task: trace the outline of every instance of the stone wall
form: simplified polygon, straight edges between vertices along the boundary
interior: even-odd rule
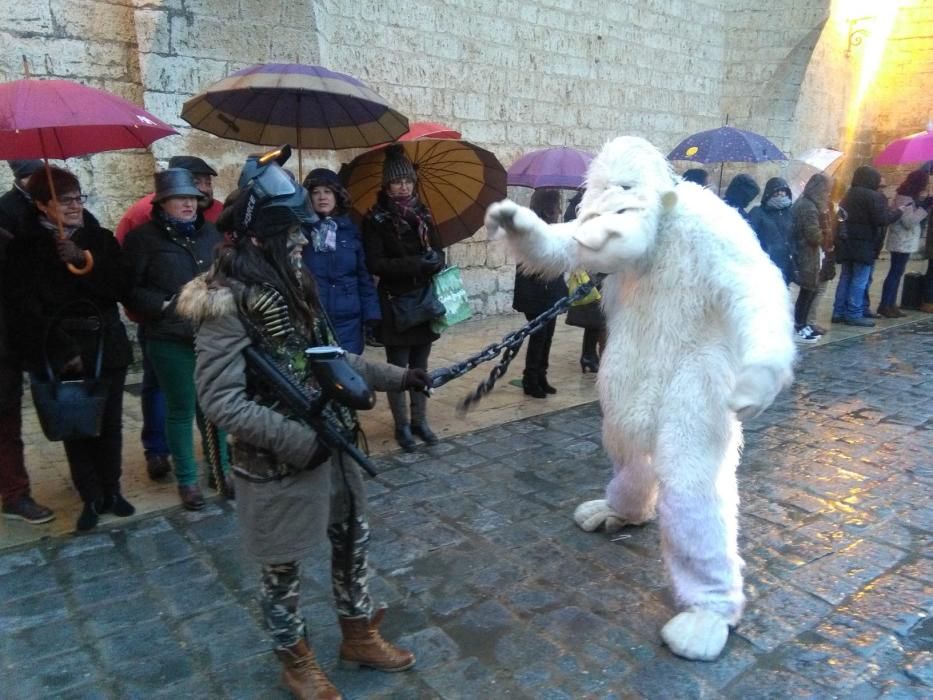
[[[690,133],[720,126],[728,113],[731,124],[766,134],[789,153],[838,142],[855,64],[842,57],[846,40],[830,29],[830,0],[790,0],[782,4],[778,24],[773,9],[753,0],[676,0],[650,4],[637,0],[354,0],[21,0],[0,5],[0,80],[20,78],[24,55],[34,75],[70,78],[105,88],[138,102],[181,132],[154,144],[149,152],[119,152],[70,161],[92,196],[90,206],[111,227],[129,202],[150,189],[151,171],[177,152],[201,154],[221,172],[215,187],[221,197],[233,187],[242,158],[257,147],[223,140],[188,128],[178,115],[185,100],[220,77],[254,62],[313,62],[360,77],[411,119],[439,121],[461,130],[464,137],[495,152],[506,166],[525,151],[555,144],[594,150],[619,133],[645,136],[665,152]],[[920,0],[905,0],[890,58],[910,76],[885,86],[864,119],[871,149],[911,126],[929,104],[920,87],[930,72],[931,56],[915,48],[929,36],[930,12]],[[464,279],[478,312],[497,313],[510,308],[513,269],[500,244],[487,244],[482,233],[450,250],[451,258],[464,267]],[[305,152],[304,165],[339,165],[357,152]],[[779,164],[748,169],[761,178],[782,171]]]

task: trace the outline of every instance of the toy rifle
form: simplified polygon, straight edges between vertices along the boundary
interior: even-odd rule
[[[321,389],[313,390],[300,386],[266,353],[254,346],[250,346],[243,350],[248,369],[296,416],[315,430],[321,443],[332,451],[344,452],[360,465],[370,476],[377,476],[375,467],[371,461],[347,436],[335,419],[323,410],[332,401],[356,410],[369,410],[375,405],[375,398],[364,378],[346,361],[346,352],[340,348],[331,346],[312,347],[305,350],[311,372]]]

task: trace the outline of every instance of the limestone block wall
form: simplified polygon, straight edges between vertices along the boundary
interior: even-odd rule
[[[831,0],[787,0],[777,13],[753,0],[669,0],[663,3],[620,0],[354,0],[21,0],[0,4],[0,81],[21,77],[24,54],[34,75],[74,79],[109,89],[139,103],[177,128],[181,134],[155,143],[149,152],[118,152],[69,161],[92,196],[90,205],[107,225],[114,226],[126,204],[151,189],[151,173],[174,153],[198,153],[220,170],[215,189],[221,197],[232,189],[243,157],[259,148],[221,139],[189,129],[179,118],[182,102],[220,77],[254,62],[294,62],[317,63],[361,78],[412,120],[437,120],[459,129],[466,138],[496,153],[505,166],[527,150],[553,145],[568,145],[595,151],[610,137],[624,133],[645,136],[665,152],[688,134],[720,125],[728,112],[731,123],[765,133],[791,154],[837,137],[852,65],[839,59],[838,36],[826,32]],[[449,251],[462,267],[477,312],[496,313],[510,308],[513,268],[500,243],[487,243],[482,232]],[[336,166],[356,155],[354,151],[305,153],[305,171],[316,165]],[[921,107],[903,107],[904,118],[866,115],[866,126],[878,121],[893,134]],[[907,0],[919,21],[930,21],[921,0]],[[900,101],[882,109],[901,115]],[[515,189],[513,196],[526,199],[529,192]],[[913,42],[906,28],[900,41]],[[780,172],[775,164],[761,174]],[[927,73],[915,73],[919,84]]]

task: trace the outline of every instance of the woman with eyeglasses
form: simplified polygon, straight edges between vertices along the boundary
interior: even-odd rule
[[[75,175],[54,166],[34,172],[26,186],[35,208],[29,229],[9,243],[4,279],[4,298],[10,318],[10,337],[17,343],[28,371],[46,376],[45,353],[55,375],[65,378],[78,378],[92,375],[96,360],[98,338],[102,338],[102,376],[108,388],[99,437],[63,441],[74,485],[85,504],[75,526],[80,532],[97,526],[100,514],[111,513],[122,518],[132,515],[136,509],[121,495],[122,451],[122,400],[127,367],[132,360],[132,350],[116,305],[125,295],[127,286],[121,263],[121,251],[111,231],[103,228],[84,208],[86,198]]]

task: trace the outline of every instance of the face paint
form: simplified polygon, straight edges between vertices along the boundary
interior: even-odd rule
[[[301,270],[303,262],[302,257],[303,249],[309,242],[302,232],[300,227],[296,226],[287,233],[287,247],[289,260],[294,270],[297,272]]]

